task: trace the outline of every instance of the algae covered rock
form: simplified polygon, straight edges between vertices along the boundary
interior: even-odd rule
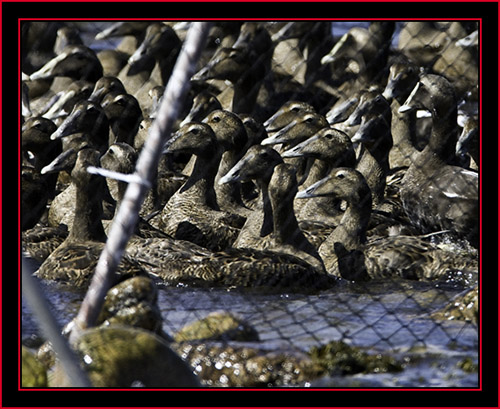
[[[149,277],[141,276],[137,276],[124,281],[111,288],[107,293],[104,305],[98,321],[102,325],[106,326],[118,324],[127,325],[152,331],[156,333],[160,333],[162,328],[162,320],[161,313],[157,305],[157,290],[155,284]]]
[[[313,361],[324,368],[330,375],[349,375],[359,373],[369,373],[373,372],[377,373],[396,372],[404,370],[402,364],[392,357],[379,354],[368,354],[359,348],[348,345],[341,341],[333,341],[325,345],[311,348],[309,353]]]
[[[200,340],[217,340],[226,341],[230,340],[239,341],[259,341],[258,333],[253,328],[242,320],[229,312],[219,311],[211,313],[204,318],[186,325],[174,335],[174,340],[178,342]]]
[[[41,363],[37,361],[34,354],[29,351],[26,347],[22,346],[21,367],[21,387],[47,387],[47,375],[46,371],[44,367]]]
[[[199,378],[203,386],[218,387],[263,387],[286,386],[299,386],[311,380],[320,376],[324,373],[323,369],[314,363],[306,354],[296,351],[270,352],[256,348],[221,345],[183,343],[171,345],[179,354],[179,355],[189,363]]]
[[[472,289],[458,295],[446,306],[441,310],[433,314],[433,317],[437,319],[452,320],[460,320],[469,321],[476,324],[478,321],[479,308],[478,306],[479,302],[478,297],[478,288],[477,286]]]
[[[169,346],[162,338],[145,330],[122,326],[112,326],[91,329],[86,331],[76,340],[74,347],[81,360],[81,364],[95,387],[194,387],[199,386],[199,382],[189,367]]]

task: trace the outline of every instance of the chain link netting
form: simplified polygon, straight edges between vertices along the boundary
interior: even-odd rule
[[[315,21],[275,22],[214,21],[185,101],[178,101],[180,114],[140,212],[139,227],[125,254],[128,263],[138,265],[155,279],[155,290],[123,283],[106,299],[121,299],[101,313],[101,326],[123,323],[152,331],[185,361],[201,386],[246,387],[478,387],[479,344],[479,198],[478,21]],[[106,234],[152,125],[158,116],[163,93],[191,23],[148,21],[125,22],[25,21],[21,23],[22,113],[22,246],[35,272],[67,237],[77,237],[73,222],[85,212],[91,227],[102,222],[74,202],[103,196],[101,204]],[[85,244],[94,230],[89,226],[88,237],[78,238],[84,249],[73,266],[52,258],[52,271],[43,276],[38,269],[39,281],[61,327],[75,317],[90,278],[80,276],[91,251]],[[77,163],[89,149],[96,150],[100,159],[89,164],[119,172],[104,184],[86,185],[87,199],[75,199]],[[156,380],[141,375],[93,383],[98,387],[193,387],[189,376],[184,386],[161,378],[154,364],[137,360],[135,366],[148,365]],[[23,345],[35,352],[44,340],[40,323],[23,296],[22,327]],[[188,197],[179,194],[200,180],[212,186]],[[259,162],[272,148],[278,155],[277,163]],[[204,165],[192,163],[191,154],[206,158]],[[233,129],[234,120],[244,127],[244,138]],[[169,236],[195,244],[173,245]],[[48,168],[57,156],[61,171]],[[98,94],[97,89],[102,77],[109,80]],[[219,222],[211,236],[204,229]],[[82,45],[89,47],[86,52],[74,52]],[[225,239],[227,225],[233,235]]]

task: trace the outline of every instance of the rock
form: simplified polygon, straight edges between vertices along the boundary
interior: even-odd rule
[[[442,309],[432,314],[433,318],[445,320],[460,320],[469,321],[476,324],[478,323],[478,316],[479,312],[478,307],[478,288],[476,285],[474,288],[458,295],[452,299],[450,303]]]
[[[149,277],[141,276],[137,276],[124,281],[118,284],[109,290],[101,313],[98,320],[98,324],[105,326],[120,324],[141,328],[160,334],[162,331],[162,320],[161,313],[157,305],[157,290],[155,284]]]
[[[258,333],[250,326],[245,322],[231,313],[222,311],[210,313],[210,314],[202,319],[186,325],[174,335],[174,340],[178,342],[200,340],[217,340],[226,341],[230,340],[239,341],[259,341]]]
[[[263,387],[286,386],[299,386],[324,374],[323,370],[306,355],[296,351],[272,352],[260,350],[256,348],[218,345],[182,343],[172,345],[179,355],[190,364],[204,386],[223,387]]]
[[[356,347],[350,346],[341,341],[333,341],[325,345],[311,348],[309,354],[314,362],[323,367],[325,371],[332,375],[347,375],[359,373],[367,373],[374,372],[378,373],[395,372],[403,370],[402,364],[392,357],[379,354],[368,354],[361,349]]]
[[[84,369],[95,387],[116,387],[120,388],[135,387],[161,387],[165,388],[198,387],[200,383],[189,366],[170,348],[166,341],[154,334],[145,330],[122,326],[112,326],[104,328],[94,328],[86,331],[76,340],[74,347]],[[64,386],[64,378],[58,367],[54,379],[54,386]]]
[[[45,369],[41,363],[37,361],[34,354],[27,349],[26,347],[22,346],[21,369],[21,387],[37,387],[42,388],[47,387],[47,374]]]

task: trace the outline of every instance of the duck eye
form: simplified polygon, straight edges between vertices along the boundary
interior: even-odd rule
[[[340,172],[336,174],[337,178],[342,179],[345,177],[345,174]]]
[[[191,133],[195,135],[198,135],[199,133],[199,129],[197,128],[193,128],[192,130],[191,128]]]
[[[299,112],[300,108],[297,106],[293,106],[291,109],[292,112]]]
[[[324,135],[326,138],[330,140],[333,139],[333,134],[329,133],[328,133]]]
[[[220,121],[220,117],[218,116],[214,116],[212,119],[212,121],[218,123]]]

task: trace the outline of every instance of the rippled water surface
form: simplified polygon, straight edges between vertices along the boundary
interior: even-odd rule
[[[308,386],[327,387],[357,386],[376,387],[478,387],[478,372],[467,373],[458,367],[465,359],[477,364],[479,339],[477,325],[462,321],[437,321],[431,317],[431,313],[444,306],[461,291],[452,287],[439,287],[431,283],[400,281],[396,282],[373,282],[360,286],[344,286],[315,295],[286,294],[274,295],[243,293],[234,291],[162,287],[159,293],[159,303],[164,321],[164,330],[171,334],[189,322],[201,318],[214,311],[223,310],[238,314],[257,330],[260,338],[259,347],[271,350],[279,350],[295,348],[303,351],[336,340],[342,340],[352,345],[366,348],[367,352],[390,354],[401,360],[409,362],[403,372],[388,374],[364,374],[346,377],[324,378],[313,382]],[[76,315],[82,295],[69,290],[41,283],[44,291],[53,307],[53,312],[62,326]],[[25,340],[38,333],[38,326],[23,298],[22,305],[22,336]],[[340,36],[354,25],[367,27],[369,23],[334,22],[332,26],[333,36]],[[102,48],[102,44],[92,43],[93,35],[109,23],[89,23],[89,31],[84,40],[95,49]],[[393,46],[397,45],[397,36],[400,27],[400,23],[393,39]]]
[[[250,345],[264,349],[277,351],[295,349],[306,351],[312,347],[340,340],[349,344],[365,348],[368,353],[379,353],[390,354],[400,360],[410,362],[402,373],[360,375],[337,378],[326,378],[313,382],[311,386],[333,387],[357,385],[371,387],[478,387],[478,372],[468,373],[459,369],[459,363],[468,360],[478,364],[478,331],[475,325],[462,321],[439,321],[430,317],[431,313],[447,304],[459,291],[455,289],[436,288],[435,284],[405,281],[389,283],[372,282],[363,286],[344,286],[315,295],[287,294],[256,294],[216,289],[205,289],[161,287],[159,294],[159,303],[164,321],[164,330],[171,334],[186,324],[217,310],[225,310],[239,315],[257,330],[261,341]],[[75,316],[80,298],[79,294],[50,285],[42,285],[54,308],[55,314],[62,325]],[[37,331],[36,322],[23,301],[22,329],[23,339]]]

